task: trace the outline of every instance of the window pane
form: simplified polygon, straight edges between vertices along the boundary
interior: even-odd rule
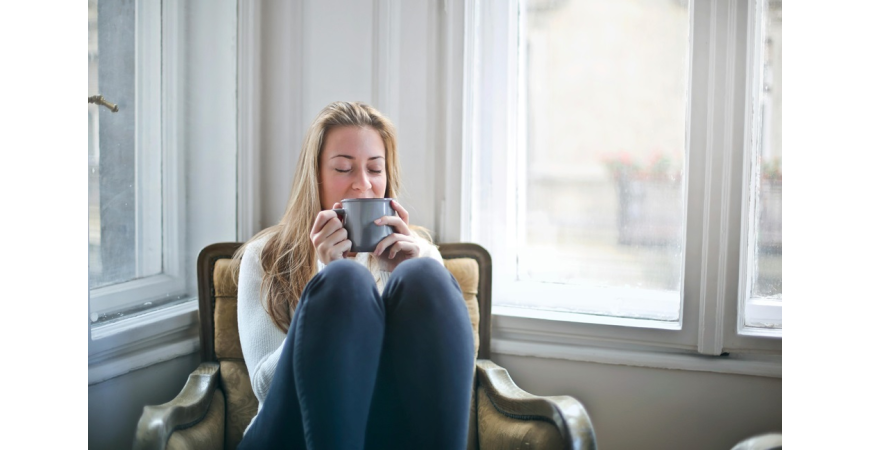
[[[752,303],[781,302],[782,298],[782,93],[781,85],[782,65],[782,10],[780,1],[771,1],[765,5],[761,51],[761,84],[758,99],[760,103],[758,109],[759,131],[756,141],[756,156],[754,160],[753,195],[755,226],[752,258],[755,263],[749,265],[751,285],[746,320],[746,326],[781,328],[781,315],[777,323],[764,316],[764,309],[754,308]]]
[[[143,173],[137,165],[136,95],[135,2],[99,2],[91,0],[89,4],[89,96],[100,94],[107,101],[119,106],[115,113],[103,106],[92,104],[88,105],[89,123],[89,283],[91,289],[160,273],[160,266],[145,262],[143,235],[145,225],[159,230],[161,214],[144,214],[140,204],[145,193],[142,188],[144,180],[136,180]],[[150,147],[138,150],[142,152],[160,152],[159,148]],[[158,235],[148,246],[152,248],[160,245]],[[154,179],[152,185],[159,190],[159,179]]]
[[[189,300],[196,292],[196,276],[191,276],[199,251],[208,244],[236,240],[237,88],[237,4],[233,2],[166,4],[162,2],[117,2],[89,0],[89,96],[99,94],[119,107],[117,112],[91,104],[89,109],[89,270],[91,321],[100,325],[152,309]]]
[[[520,213],[520,243],[518,266],[520,279],[588,286],[655,291],[658,299],[665,293],[678,304],[681,278],[683,221],[683,165],[685,146],[689,17],[686,0],[529,1],[526,6],[527,127],[526,184],[520,187],[526,206]],[[629,311],[606,313],[636,315]],[[665,319],[676,321],[678,312]]]

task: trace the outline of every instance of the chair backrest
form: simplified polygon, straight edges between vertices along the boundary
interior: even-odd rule
[[[235,336],[238,340],[237,323],[235,314],[236,280],[229,272],[231,268],[229,261],[242,242],[226,242],[209,245],[200,252],[197,263],[200,329],[200,353],[202,361],[218,361],[215,345],[216,317],[227,316],[229,320],[220,322],[236,327]],[[470,243],[446,243],[437,245],[446,266],[459,283],[467,302],[476,302],[479,318],[476,328],[476,339],[479,343],[477,355],[482,359],[490,359],[491,323],[492,270],[492,261],[489,252],[479,245]],[[233,300],[226,306],[232,306],[233,311],[224,311],[218,306],[219,299]]]

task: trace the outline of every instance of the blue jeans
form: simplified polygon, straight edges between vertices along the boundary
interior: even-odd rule
[[[474,363],[473,333],[464,300],[456,280],[441,264],[430,258],[423,257],[403,262],[394,270],[381,296],[370,272],[361,264],[346,260],[331,263],[308,283],[293,317],[274,377],[261,411],[239,445],[238,449],[466,449]]]

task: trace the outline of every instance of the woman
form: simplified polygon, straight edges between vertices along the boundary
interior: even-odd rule
[[[334,210],[346,198],[395,198],[400,187],[395,129],[389,120],[372,107],[362,103],[335,102],[323,109],[308,130],[296,171],[290,199],[280,223],[259,233],[239,250],[238,321],[243,354],[260,408],[246,431],[239,448],[458,449],[466,446],[474,357],[472,330],[458,284],[446,269],[436,247],[412,231],[407,211],[394,199],[391,203],[399,216],[384,216],[375,223],[395,229],[372,253],[350,254],[351,244]]]

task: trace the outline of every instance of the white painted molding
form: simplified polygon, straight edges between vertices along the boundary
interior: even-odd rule
[[[261,222],[261,208],[260,169],[262,128],[260,119],[262,75],[261,77],[261,2],[257,0],[239,2],[238,10],[238,56],[237,121],[238,125],[237,192],[237,240],[241,242],[246,241],[263,228]]]
[[[199,350],[199,336],[188,336],[182,339],[163,344],[151,346],[124,354],[89,367],[88,374],[88,385],[96,384],[154,364],[170,360],[193,353]]]
[[[162,190],[156,181],[161,179],[162,140],[161,123],[162,112],[161,103],[161,8],[159,2],[138,0],[135,6],[135,90],[135,142],[134,146],[136,175],[135,180],[135,271],[136,277],[142,277],[161,272],[163,264],[161,207],[162,201]]]
[[[158,334],[165,334],[166,329],[176,331],[189,325],[191,321],[182,317],[198,311],[198,300],[195,296],[164,307],[150,310],[125,320],[119,320],[96,326],[91,327],[91,335],[94,340],[106,339],[136,330],[148,337],[153,337]],[[99,356],[95,354],[92,359],[97,360]],[[164,331],[160,330],[161,326]]]
[[[619,347],[632,350],[655,349],[674,351],[695,351],[694,342],[686,343],[679,340],[679,329],[667,328],[668,324],[659,321],[598,316],[594,317],[573,313],[560,312],[501,306],[494,306],[492,313],[492,338],[514,341],[548,343],[580,347],[591,346]]]
[[[732,206],[733,200],[738,199],[742,190],[738,180],[734,180],[735,166],[742,164],[742,120],[742,103],[737,99],[745,90],[737,56],[746,38],[738,35],[738,31],[744,24],[739,21],[746,19],[738,14],[738,0],[728,0],[716,3],[695,4],[694,22],[703,27],[706,39],[695,39],[695,42],[707,42],[705,67],[695,66],[695,70],[703,70],[705,85],[700,85],[704,90],[693,90],[693,94],[706,93],[704,140],[704,149],[690,148],[692,154],[703,159],[704,169],[704,198],[701,246],[701,270],[699,291],[698,352],[708,355],[718,355],[725,351],[725,337],[736,332],[725,328],[736,310],[736,301],[739,265],[734,238],[738,236],[741,225],[740,209]]]
[[[756,140],[759,135],[760,125],[758,118],[760,104],[757,100],[760,93],[761,77],[758,72],[760,67],[762,54],[758,39],[762,34],[763,28],[759,19],[763,1],[750,0],[750,6],[747,10],[747,31],[748,39],[747,46],[745,83],[747,87],[744,108],[744,132],[742,144],[744,149],[749,149],[749,157],[743,158],[742,181],[746,187],[755,185],[755,180],[752,168],[752,161],[756,152]],[[738,308],[735,325],[739,334],[745,322],[745,310],[751,287],[751,282],[748,277],[750,260],[753,254],[755,237],[755,227],[745,221],[741,228],[741,234],[738,294]],[[753,215],[756,207],[755,196],[749,195],[751,188],[743,196],[741,204],[741,217],[749,217]]]
[[[174,305],[146,312],[138,316],[99,326],[92,326],[90,331],[88,367],[88,381],[89,385],[101,382],[153,364],[195,352],[199,349],[198,302],[196,297]]]
[[[456,21],[456,25],[461,24],[464,31],[462,35],[463,51],[461,56],[463,62],[461,67],[462,81],[459,91],[461,95],[462,115],[457,119],[461,120],[461,145],[456,148],[454,153],[448,155],[448,168],[457,164],[452,161],[458,161],[459,165],[457,172],[460,176],[459,183],[449,183],[447,187],[460,186],[458,197],[447,196],[448,205],[453,201],[452,214],[459,223],[452,225],[451,233],[454,237],[453,242],[469,241],[471,236],[473,185],[472,187],[473,165],[473,147],[475,140],[475,134],[480,131],[475,126],[478,95],[476,91],[479,87],[476,78],[479,73],[478,66],[480,62],[480,44],[477,34],[480,29],[481,0],[464,1],[464,12],[462,22]]]
[[[735,229],[739,232],[741,224],[738,210],[736,215],[731,206],[731,199],[735,190],[739,193],[741,189],[732,182],[733,163],[737,160],[742,161],[740,154],[742,147],[733,147],[741,141],[735,138],[734,120],[738,113],[735,109],[735,98],[745,87],[734,84],[738,78],[736,63],[737,39],[737,0],[729,0],[723,4],[727,8],[726,15],[724,65],[723,108],[722,120],[716,125],[722,126],[722,136],[719,153],[722,159],[720,166],[721,173],[719,179],[721,184],[719,209],[720,225],[716,250],[718,254],[716,284],[714,333],[710,354],[719,355],[724,351],[725,329],[724,320],[728,315],[727,307],[736,308],[737,301],[728,301],[729,295],[727,289],[737,281],[737,272],[733,269],[735,261],[729,247]],[[729,290],[736,293],[734,289]]]
[[[176,2],[166,2],[163,6],[162,43],[162,76],[163,90],[162,94],[163,118],[163,273],[170,276],[184,278],[184,269],[181,259],[186,245],[185,234],[180,232],[185,225],[186,195],[178,195],[186,191],[185,168],[183,150],[186,146],[185,133],[180,130],[180,119],[185,117],[183,100],[186,93],[184,88],[183,59],[185,55],[182,47],[183,31],[183,6]]]
[[[761,129],[761,100],[763,81],[763,58],[762,37],[766,35],[764,14],[766,5],[765,0],[751,0],[745,13],[747,24],[747,37],[744,82],[747,87],[744,97],[743,117],[738,117],[744,124],[742,143],[744,154],[740,183],[746,187],[759,185],[759,170],[753,164],[757,155]],[[741,229],[741,236],[738,295],[739,299],[737,314],[733,325],[737,331],[737,335],[728,340],[728,344],[734,346],[744,345],[745,338],[750,336],[782,338],[783,330],[774,328],[755,328],[746,326],[746,316],[749,315],[769,324],[777,323],[782,326],[782,300],[751,299],[752,284],[749,276],[754,262],[755,254],[756,231],[753,221],[743,221]],[[742,195],[741,202],[742,217],[755,217],[758,206],[757,197],[749,187]]]
[[[165,274],[159,274],[148,277],[134,279],[129,281],[92,289],[89,292],[91,311],[93,316],[140,306],[145,302],[165,300],[169,297],[180,295],[184,292],[185,285],[184,280],[179,277]],[[98,319],[91,317],[94,321]]]
[[[436,199],[439,217],[436,240],[440,242],[457,242],[461,241],[463,189],[465,181],[456,182],[456,174],[466,177],[463,167],[463,149],[467,142],[466,129],[469,107],[465,87],[469,73],[466,65],[470,57],[467,54],[474,43],[469,33],[473,33],[472,15],[477,1],[444,0],[443,18],[441,25],[442,67],[443,109],[444,137],[442,152],[443,157],[439,168],[442,176],[437,189],[439,195]]]
[[[672,370],[696,371],[778,378],[782,378],[782,362],[780,356],[758,357],[733,355],[727,356],[710,356],[675,353],[589,347],[548,343],[528,342],[499,339],[492,339],[492,352],[498,354],[574,361]]]
[[[399,123],[401,117],[399,113],[400,59],[401,29],[401,2],[397,0],[373,0],[374,11],[373,38],[372,91],[375,104],[373,106],[389,117],[398,130],[402,129]]]
[[[747,240],[743,217],[747,213],[743,190],[747,185],[745,162],[748,142],[746,129],[752,125],[747,119],[747,103],[752,101],[752,81],[750,63],[753,56],[750,28],[753,24],[748,3],[740,0],[727,0],[720,2],[694,2],[696,25],[692,28],[706,34],[694,42],[709,42],[704,60],[693,66],[704,82],[692,89],[693,95],[706,91],[705,120],[702,130],[700,124],[694,124],[692,130],[704,138],[704,149],[690,147],[690,160],[700,158],[705,176],[690,187],[689,196],[704,192],[702,237],[699,251],[702,255],[700,285],[690,289],[687,282],[687,292],[699,292],[697,344],[699,353],[707,355],[748,351],[781,352],[781,335],[778,331],[764,330],[739,335],[739,315],[747,305],[743,299],[746,281],[741,272],[746,269],[741,259]],[[753,309],[770,316],[771,306],[750,304]],[[687,247],[687,254],[694,251]]]
[[[717,226],[717,222],[711,219],[711,210],[713,210],[714,174],[713,170],[716,147],[714,128],[717,118],[717,93],[713,88],[716,84],[717,47],[719,43],[716,38],[717,28],[716,4],[712,3],[701,5],[694,3],[696,10],[693,18],[696,23],[704,19],[707,41],[706,80],[703,89],[693,92],[706,92],[706,125],[704,131],[705,144],[703,153],[704,173],[703,183],[704,187],[701,239],[701,271],[699,295],[698,351],[703,354],[715,355],[721,353],[721,348],[717,351],[713,343],[716,339],[717,330],[715,326],[716,320],[715,298],[711,299],[709,274],[717,268],[710,263],[717,253],[711,247],[711,228]],[[690,148],[690,153],[697,153],[694,148]],[[703,14],[707,8],[709,14]],[[704,42],[696,39],[695,42]]]

